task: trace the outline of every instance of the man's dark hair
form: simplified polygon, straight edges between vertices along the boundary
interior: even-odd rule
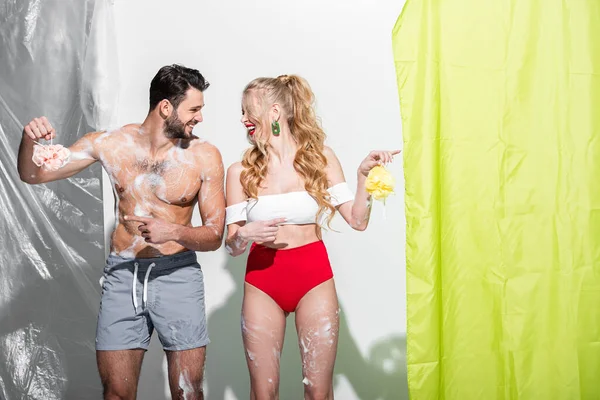
[[[169,100],[176,109],[185,97],[186,93],[189,88],[194,88],[202,92],[206,90],[210,85],[200,73],[198,70],[185,67],[181,65],[173,64],[174,65],[165,66],[160,69],[152,80],[150,87],[150,110],[153,110],[159,102],[165,99]]]

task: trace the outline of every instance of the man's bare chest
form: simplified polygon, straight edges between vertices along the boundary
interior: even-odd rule
[[[182,205],[192,202],[197,196],[201,183],[201,167],[198,163],[186,162],[171,158],[157,160],[133,155],[129,157],[121,157],[122,161],[118,168],[112,168],[111,178],[115,186],[116,193],[124,200],[130,199],[136,202],[153,202],[158,201],[169,204]]]

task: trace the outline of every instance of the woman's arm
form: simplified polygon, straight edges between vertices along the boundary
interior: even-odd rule
[[[354,229],[360,231],[364,231],[368,226],[371,210],[371,197],[366,189],[366,180],[370,170],[377,165],[381,165],[393,161],[393,156],[400,153],[400,149],[393,151],[372,151],[361,163],[357,171],[357,186],[353,201],[349,200],[337,205],[337,209],[347,223]],[[326,147],[324,153],[328,162],[327,171],[327,175],[332,187],[344,183],[345,179],[341,165],[337,157],[331,148]]]

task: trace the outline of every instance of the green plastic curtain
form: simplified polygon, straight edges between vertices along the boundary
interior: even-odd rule
[[[407,243],[407,353],[409,392],[412,400],[441,399],[520,399],[543,400],[600,399],[600,0],[408,0],[393,32],[393,47],[403,124]]]

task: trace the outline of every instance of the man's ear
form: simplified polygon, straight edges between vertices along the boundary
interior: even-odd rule
[[[174,108],[172,104],[169,100],[165,99],[164,99],[159,102],[157,106],[159,113],[159,114],[163,119],[167,119],[173,112]]]

